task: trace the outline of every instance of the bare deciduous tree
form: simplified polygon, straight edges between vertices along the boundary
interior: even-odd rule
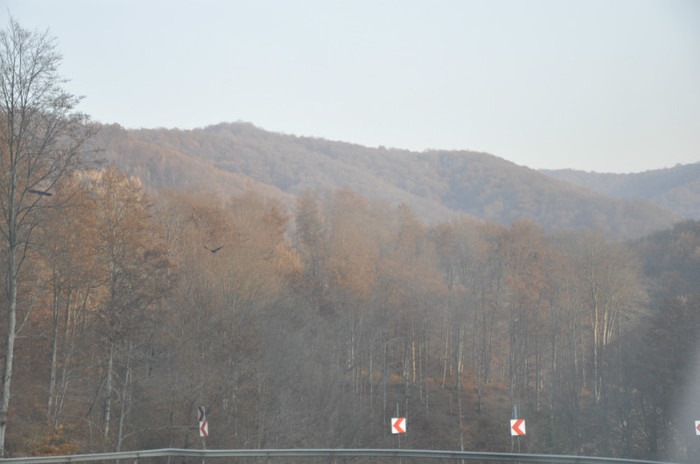
[[[80,99],[63,89],[64,80],[58,73],[61,56],[56,49],[55,41],[46,34],[27,31],[11,18],[6,30],[0,31],[0,231],[4,255],[2,264],[5,268],[7,300],[5,309],[7,322],[2,386],[0,390],[0,456],[4,456],[5,438],[10,400],[15,344],[19,328],[18,321],[17,285],[27,253],[31,246],[32,232],[42,220],[41,211],[47,207],[46,198],[51,191],[79,162],[84,145],[89,136],[86,132],[86,117],[73,111]]]

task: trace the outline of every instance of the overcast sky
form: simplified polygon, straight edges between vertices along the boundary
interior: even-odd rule
[[[47,31],[56,38],[64,58],[61,70],[72,92],[85,97],[79,108],[101,123],[118,123],[127,128],[195,128],[223,122],[246,121],[269,131],[352,142],[372,147],[382,146],[410,149],[467,149],[487,152],[531,168],[571,168],[604,172],[635,172],[700,162],[700,0],[538,0],[371,1],[97,0],[0,0],[0,27],[7,28],[9,14],[25,29]]]

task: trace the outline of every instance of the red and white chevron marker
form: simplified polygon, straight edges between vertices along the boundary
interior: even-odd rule
[[[206,420],[199,422],[199,429],[200,437],[204,438],[208,437],[208,422]]]
[[[526,435],[526,425],[524,419],[514,419],[510,421],[511,429],[511,436],[522,436]]]
[[[699,435],[700,437],[700,421],[695,421],[695,425],[696,435]]]
[[[392,418],[391,421],[391,430],[392,434],[397,434],[406,433],[406,425],[405,418],[401,417],[399,418]]]
[[[197,409],[198,418],[198,422],[202,422],[202,421],[206,420],[205,407],[203,406],[199,406]]]

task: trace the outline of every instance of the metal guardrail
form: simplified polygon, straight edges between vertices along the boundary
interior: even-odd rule
[[[76,463],[127,459],[134,461],[144,459],[168,457],[221,458],[246,457],[358,457],[383,457],[420,458],[480,461],[496,461],[514,463],[569,464],[674,464],[655,461],[598,457],[504,453],[430,450],[392,449],[245,449],[223,450],[165,449],[148,450],[92,454],[11,458],[0,459],[0,464],[43,464]]]

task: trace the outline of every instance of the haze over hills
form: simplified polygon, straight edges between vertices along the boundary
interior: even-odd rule
[[[432,224],[462,215],[467,215],[508,224],[520,218],[533,220],[550,232],[589,227],[616,238],[634,238],[669,227],[683,217],[648,201],[655,196],[637,195],[633,198],[613,198],[536,171],[489,154],[469,151],[437,151],[413,152],[404,150],[366,147],[348,143],[269,132],[248,123],[225,123],[194,130],[147,129],[127,130],[117,125],[103,126],[97,138],[97,144],[103,148],[102,157],[141,179],[147,189],[208,190],[224,198],[253,188],[293,209],[295,196],[307,190],[325,191],[347,188],[372,199],[382,200],[394,207],[405,202],[425,223]]]
[[[540,172],[575,185],[584,186],[614,198],[631,199],[644,199],[686,218],[700,220],[700,162],[692,164],[678,165],[669,169],[654,170],[638,173],[618,174],[589,172],[573,170],[541,170]]]

